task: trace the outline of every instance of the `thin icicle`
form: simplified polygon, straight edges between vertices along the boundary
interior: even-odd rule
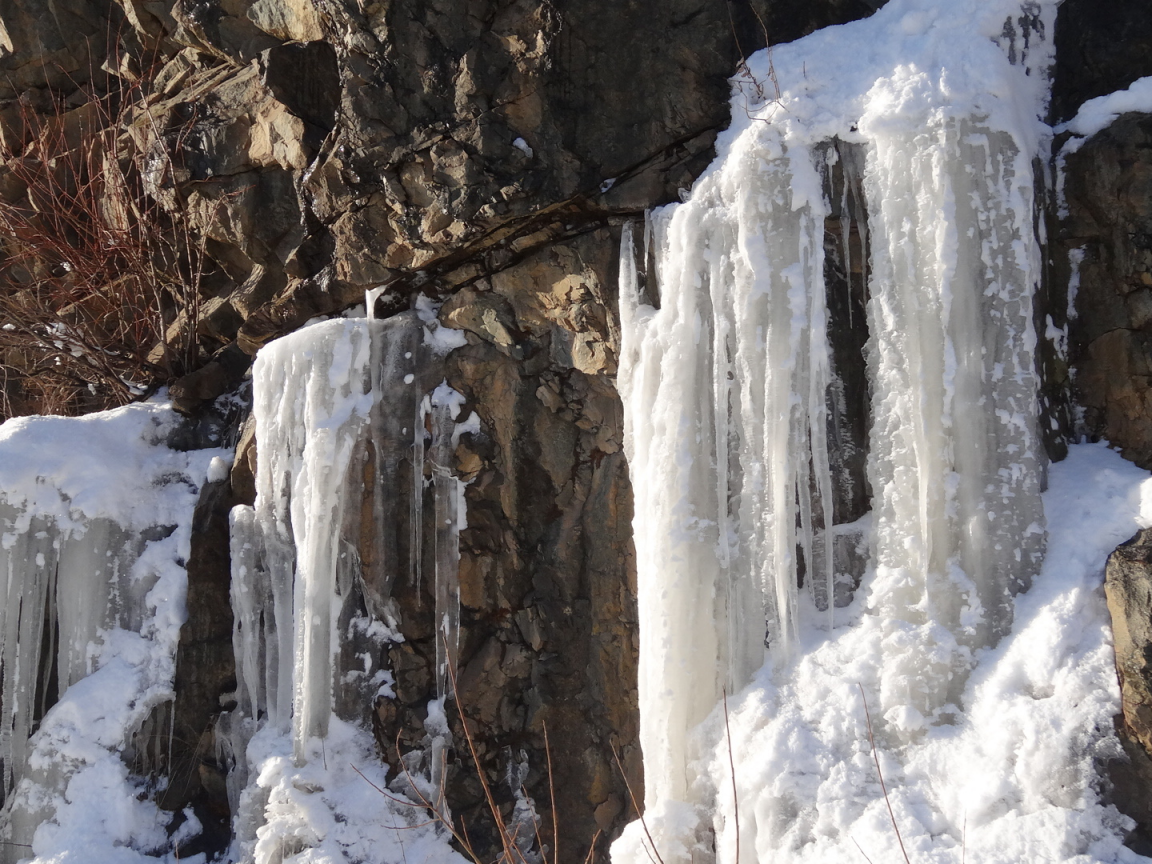
[[[412,501],[410,513],[410,574],[418,605],[422,600],[422,585],[424,520],[425,464],[427,429],[427,419],[431,411],[431,401],[426,395],[416,402],[413,420],[412,453],[413,468],[412,477]]]
[[[460,619],[459,552],[459,534],[461,523],[462,483],[454,474],[456,435],[456,421],[464,398],[444,382],[431,395],[432,442],[430,455],[433,479],[435,522],[434,539],[435,568],[436,674],[438,698],[443,699],[452,694],[449,668],[455,669],[457,661]]]

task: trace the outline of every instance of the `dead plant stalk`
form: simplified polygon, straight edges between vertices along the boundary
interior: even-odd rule
[[[201,286],[208,267],[207,232],[194,233],[176,195],[178,213],[169,213],[147,190],[138,155],[133,157],[126,132],[140,111],[154,124],[147,91],[148,73],[133,82],[112,76],[110,91],[98,93],[94,85],[76,86],[82,104],[72,110],[53,95],[48,112],[37,111],[26,99],[18,101],[19,129],[0,140],[0,178],[5,182],[0,207],[0,361],[5,384],[19,382],[39,392],[41,413],[63,413],[130,402],[152,387],[195,368],[198,363],[197,329]],[[152,156],[163,163],[161,172],[173,173],[167,147]],[[184,322],[172,336],[181,344],[170,344],[169,328],[176,319]],[[5,401],[4,414],[14,414],[15,406]]]
[[[879,762],[877,749],[875,744],[872,724],[866,698],[861,684],[857,683],[864,706],[868,736],[879,780],[893,829],[897,838],[905,863],[910,864],[910,860],[903,843],[901,834],[896,821]]]

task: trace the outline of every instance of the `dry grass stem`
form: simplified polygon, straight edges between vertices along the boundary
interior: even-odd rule
[[[651,847],[650,852],[647,846],[643,847],[651,860],[655,859],[653,863],[664,864],[648,828],[645,817],[638,803],[619,756],[614,745],[611,745],[613,757],[623,779],[633,807],[639,818],[645,835]]]
[[[132,82],[112,76],[109,92],[78,85],[68,104],[52,93],[47,111],[39,111],[26,99],[17,100],[18,130],[0,138],[0,381],[4,385],[0,409],[6,417],[16,413],[72,413],[127,403],[200,363],[197,332],[201,287],[209,268],[206,234],[195,235],[178,195],[174,213],[148,194],[141,153],[133,155],[128,128],[142,120],[155,124],[147,90],[154,64]],[[162,147],[161,164],[149,170],[173,174],[169,151]]]
[[[553,864],[558,864],[559,834],[552,763],[550,745],[546,723],[542,723],[543,729],[547,767],[553,829]],[[593,850],[597,839],[593,839]],[[601,833],[598,831],[596,837]]]
[[[905,863],[910,864],[910,860],[903,843],[901,834],[898,827],[882,773],[875,744],[872,724],[866,698],[862,686],[858,683],[865,711],[866,721],[869,740],[881,787],[892,825],[898,841]]]
[[[735,851],[735,864],[739,864],[740,858],[740,830],[738,797],[732,745],[726,689],[723,689],[723,703],[727,748],[731,774],[734,815],[734,823],[736,840]]]
[[[860,845],[855,838],[849,835],[852,841],[864,859],[868,864],[872,864],[871,860],[865,853]]]
[[[440,776],[434,802],[421,789],[421,785],[412,774],[402,756],[399,731],[395,740],[395,748],[408,790],[416,800],[412,801],[387,791],[371,781],[358,768],[352,767],[369,785],[387,800],[401,807],[422,809],[431,815],[427,821],[411,826],[386,826],[400,831],[437,823],[444,828],[463,851],[476,864],[488,864],[475,849],[469,835],[465,819],[461,815],[458,828],[446,805],[446,756],[442,753],[438,773],[429,766],[429,778]],[[449,676],[453,697],[457,702],[462,730],[495,827],[500,838],[502,850],[499,860],[502,864],[533,864],[518,843],[520,830],[519,824],[510,829],[497,803],[482,766],[474,738],[466,717],[458,707],[456,670],[449,663]],[[549,793],[553,810],[553,842],[558,844],[555,808],[555,791],[551,763],[551,752],[546,727],[544,733],[548,773]],[[533,806],[532,815],[535,831],[535,841],[543,862],[548,864],[539,830],[540,822]],[[586,864],[593,858],[595,844],[601,835],[597,830]],[[526,790],[522,785],[519,791],[525,801],[531,801]],[[558,851],[553,849],[552,864],[558,863]]]

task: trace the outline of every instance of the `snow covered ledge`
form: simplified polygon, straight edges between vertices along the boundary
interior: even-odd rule
[[[139,777],[134,777],[120,755],[155,707],[173,698],[176,648],[185,616],[186,572],[195,506],[203,483],[226,473],[230,452],[220,449],[181,451],[167,446],[170,437],[184,421],[169,407],[153,402],[77,418],[24,417],[0,425],[0,655],[3,661],[0,731],[4,808],[0,816],[0,861],[140,862],[168,856],[173,840],[165,829],[173,817],[158,808]],[[182,832],[195,831],[195,819],[190,819]]]

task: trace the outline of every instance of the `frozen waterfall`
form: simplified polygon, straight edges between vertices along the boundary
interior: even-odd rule
[[[246,861],[277,861],[291,849],[369,842],[404,852],[386,822],[435,834],[412,809],[390,808],[382,796],[376,803],[386,820],[348,821],[349,806],[373,794],[359,771],[375,773],[377,786],[386,782],[364,719],[378,695],[391,695],[391,673],[382,667],[388,645],[400,641],[391,593],[396,578],[410,578],[417,593],[430,564],[437,634],[437,690],[443,698],[459,637],[458,535],[464,524],[463,485],[454,474],[454,453],[461,432],[477,428],[474,417],[459,418],[463,398],[439,378],[437,355],[455,344],[450,334],[440,333],[424,306],[386,319],[342,318],[313,324],[260,350],[253,371],[253,407],[258,445],[256,506],[234,508],[231,521],[238,707],[218,727],[235,762],[229,790],[236,821],[235,859]],[[315,835],[308,805],[299,801],[301,784],[324,793],[323,804],[344,828]]]
[[[661,649],[641,652],[648,800],[685,795],[685,733],[709,714],[722,692],[740,690],[765,660],[765,644],[777,658],[802,649],[802,626],[826,627],[833,621],[832,488],[828,443],[830,367],[823,251],[825,178],[837,149],[786,144],[769,124],[752,126],[719,170],[698,187],[691,202],[655,215],[647,227],[657,262],[660,309],[641,304],[631,232],[625,232],[622,283],[625,349],[620,388],[627,407],[628,453],[637,489],[636,541],[642,568],[642,638]],[[916,722],[954,699],[971,661],[971,650],[993,644],[1011,625],[1011,596],[1031,584],[1043,543],[1031,301],[1038,255],[1031,224],[1030,161],[1008,136],[958,120],[916,131],[918,151],[891,135],[869,146],[864,181],[873,236],[868,324],[873,335],[868,359],[873,417],[870,476],[875,495],[873,611],[905,635],[890,641],[881,701]]]
[[[613,848],[616,864],[738,858],[740,847],[760,861],[894,860],[901,855],[872,763],[871,733],[914,860],[1065,860],[1116,841],[1124,819],[1097,801],[1085,747],[1107,747],[1107,697],[1089,701],[1069,681],[1103,656],[1095,622],[1049,647],[1028,610],[1060,585],[1077,596],[1095,575],[1045,558],[1045,506],[1058,513],[1058,493],[1041,498],[1047,464],[1038,438],[1033,297],[1041,273],[1034,161],[1044,156],[1051,134],[1041,122],[1055,3],[892,1],[872,18],[824,31],[754,58],[733,86],[733,126],[718,142],[718,158],[683,203],[651,212],[642,231],[624,231],[621,260],[622,391],[628,459],[635,493],[640,623],[640,703],[648,827],[633,824]],[[872,514],[853,526],[835,525],[835,407],[849,370],[835,367],[829,341],[866,322],[833,321],[824,248],[847,250],[849,191],[863,220],[869,343],[855,362],[866,364],[870,422],[867,447]],[[1068,714],[1042,759],[1029,761],[983,708],[989,679],[1044,677],[1038,670],[1019,671],[1021,631],[1050,649],[1065,683],[1020,685],[1045,702],[1003,721],[1019,735],[1020,718]],[[867,533],[867,568],[859,587],[834,553],[836,538],[848,531]],[[981,779],[998,788],[992,804],[971,774],[996,748],[1002,762]],[[764,83],[772,73],[781,84],[780,101],[757,105]],[[1058,824],[1080,839],[1056,842],[1047,830]],[[1049,794],[1052,774],[1062,777],[1063,793]]]

